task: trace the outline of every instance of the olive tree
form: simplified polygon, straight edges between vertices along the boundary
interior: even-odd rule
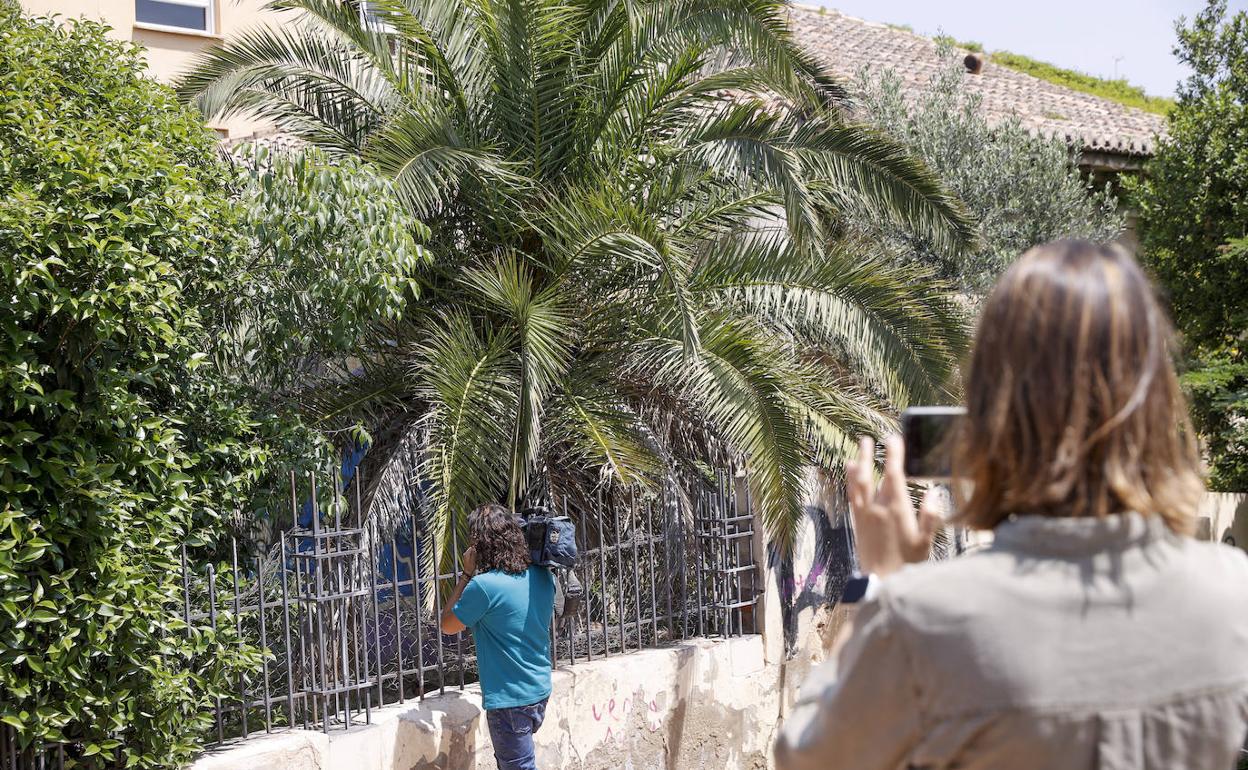
[[[1010,262],[1028,247],[1063,235],[1101,240],[1112,239],[1123,230],[1123,216],[1109,187],[1095,188],[1085,179],[1078,166],[1078,155],[1061,139],[1036,136],[1015,119],[994,123],[983,113],[980,97],[966,89],[967,72],[944,50],[948,65],[934,76],[917,100],[908,100],[895,73],[861,71],[858,80],[859,103],[864,116],[900,140],[937,173],[980,223],[980,247],[960,254],[940,249],[923,235],[891,228],[885,230],[899,260],[928,264],[972,296],[983,296]],[[869,219],[864,226],[876,229]]]

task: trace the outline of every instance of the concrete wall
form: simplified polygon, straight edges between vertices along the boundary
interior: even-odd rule
[[[555,671],[546,722],[536,737],[539,767],[595,770],[712,768],[719,770],[769,767],[774,728],[779,718],[781,666],[766,663],[761,635],[724,640],[697,640],[667,648],[619,655]],[[264,737],[206,755],[193,765],[193,770],[485,770],[495,765],[476,686],[415,702],[373,711],[373,724],[331,734],[297,731]]]
[[[1197,536],[1203,539],[1219,541],[1248,550],[1248,493],[1210,493],[1205,496],[1198,510],[1199,518]]]
[[[780,718],[786,716],[794,704],[801,685],[811,671],[826,659],[831,643],[844,620],[843,614],[833,609],[853,568],[847,503],[839,485],[824,472],[811,468],[806,471],[804,496],[804,516],[799,524],[791,549],[786,554],[773,547],[766,547],[766,559],[756,559],[756,563],[764,564],[763,637],[767,662],[779,667]]]

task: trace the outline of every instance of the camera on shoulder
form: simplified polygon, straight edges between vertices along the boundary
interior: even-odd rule
[[[576,566],[577,558],[577,549],[575,527],[570,517],[555,514],[543,505],[524,509],[519,515],[521,526],[526,535],[532,564],[554,569],[570,569]]]

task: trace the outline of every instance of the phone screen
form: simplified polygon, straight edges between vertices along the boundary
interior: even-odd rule
[[[924,479],[948,479],[951,475],[953,439],[956,424],[966,415],[963,407],[942,407],[926,406],[909,408],[901,414],[901,428],[905,446],[905,472],[908,477]]]

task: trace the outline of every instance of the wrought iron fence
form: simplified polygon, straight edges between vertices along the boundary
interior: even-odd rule
[[[438,628],[443,601],[460,573],[458,558],[464,544],[452,542],[453,563],[436,570],[434,554],[443,550],[414,514],[385,536],[358,520],[360,477],[346,486],[327,485],[334,499],[324,506],[315,479],[291,479],[291,505],[329,511],[286,533],[273,549],[241,561],[235,547],[226,565],[184,563],[184,614],[192,623],[234,623],[239,641],[267,651],[261,669],[239,678],[233,697],[219,699],[214,710],[214,739],[219,742],[294,725],[327,731],[369,721],[374,708],[463,687],[477,679],[475,652],[470,634],[446,635]],[[628,492],[601,495],[592,505],[558,507],[577,522],[580,555],[576,572],[585,594],[578,608],[551,625],[551,665],[573,664],[695,637],[757,633],[754,609],[762,586],[754,555],[754,517],[748,498],[728,476],[691,497],[669,489],[650,497]]]
[[[22,746],[16,729],[7,724],[0,724],[0,770],[59,770],[66,766],[67,750],[72,748],[65,745],[55,744],[42,744],[35,746]]]
[[[360,521],[362,478],[357,472],[351,483],[321,483],[314,477],[290,480],[291,521],[302,522],[271,547],[240,556],[239,544],[231,540],[225,557],[196,559],[194,549],[182,548],[182,615],[189,624],[231,631],[239,650],[258,649],[264,653],[256,667],[239,666],[232,692],[214,700],[211,744],[295,726],[328,731],[370,721],[373,709],[463,687],[477,679],[471,634],[446,635],[438,628],[443,601],[459,574],[460,542],[451,542],[452,563],[436,569],[440,546],[413,513],[386,535]],[[578,608],[551,624],[551,666],[571,665],[700,636],[726,636],[757,633],[755,608],[762,586],[755,559],[754,517],[750,502],[733,477],[724,476],[692,496],[670,488],[649,496],[628,492],[604,493],[587,506],[558,506],[576,521],[580,559],[575,571],[585,592]],[[74,744],[25,746],[12,726],[0,724],[0,770],[38,770],[79,765],[82,747]]]

